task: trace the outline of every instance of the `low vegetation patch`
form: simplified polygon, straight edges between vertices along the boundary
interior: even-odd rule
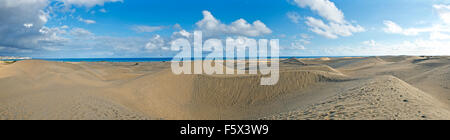
[[[5,64],[12,64],[18,61],[13,60],[15,61],[4,61]]]

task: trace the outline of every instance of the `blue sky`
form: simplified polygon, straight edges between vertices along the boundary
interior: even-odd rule
[[[446,0],[293,0],[161,0],[1,0],[0,7],[0,56],[29,56],[37,58],[63,58],[128,57],[165,57],[172,56],[178,52],[168,50],[171,41],[179,37],[192,38],[193,31],[203,31],[205,39],[210,38],[236,38],[240,37],[253,38],[280,39],[281,56],[346,56],[389,55],[450,55],[450,1]]]

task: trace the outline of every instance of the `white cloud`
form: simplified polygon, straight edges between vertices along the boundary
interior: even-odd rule
[[[295,41],[291,43],[291,48],[290,49],[304,50],[307,48],[303,45],[305,45],[304,42],[305,44],[304,40],[295,40]]]
[[[38,12],[40,13],[39,16],[38,16],[41,21],[45,23],[47,22],[49,17],[50,17],[48,12],[45,12],[41,10]]]
[[[2,0],[2,2],[1,2],[4,7],[8,8],[12,8],[21,6],[26,5],[43,4],[44,4],[48,1],[46,0]]]
[[[359,25],[354,26],[348,23],[341,24],[337,23],[331,22],[328,24],[324,23],[322,20],[311,17],[307,17],[306,19],[307,19],[306,23],[310,28],[311,31],[315,33],[328,38],[333,39],[339,38],[339,36],[343,36],[345,37],[353,35],[353,33],[362,32],[366,31],[365,30],[365,29]]]
[[[299,23],[301,18],[300,14],[299,14],[296,12],[289,12],[286,14],[287,16],[291,21],[292,22],[298,24]]]
[[[174,32],[172,36],[173,38],[180,37],[190,38],[192,35],[192,33],[186,31],[186,30],[183,29],[177,32]]]
[[[434,10],[436,10],[443,24],[435,24],[431,26],[427,27],[415,28],[404,28],[394,22],[389,20],[385,20],[384,22],[385,26],[384,31],[387,33],[395,34],[399,34],[411,36],[419,35],[421,33],[429,33],[435,37],[432,37],[432,38],[444,35],[443,31],[447,33],[450,32],[450,5],[446,5],[440,4],[438,5],[433,5]]]
[[[377,42],[373,40],[367,40],[369,41],[364,41],[363,44],[367,46],[373,47],[377,46]]]
[[[99,5],[97,6],[102,6],[106,3],[111,2],[111,3],[118,2],[123,2],[123,0],[57,0],[63,2],[65,5],[70,7],[70,6],[74,5],[76,6],[89,8]]]
[[[177,23],[178,24],[173,25],[173,28],[176,29],[182,29],[181,25]]]
[[[153,51],[158,49],[162,49],[167,50],[168,48],[165,43],[164,39],[159,35],[155,35],[154,37],[150,39],[148,43],[146,44],[145,49],[149,51]]]
[[[107,10],[103,8],[99,10],[99,12],[106,13],[107,13]]]
[[[328,0],[294,0],[295,3],[300,7],[304,8],[308,7],[312,10],[316,12],[322,17],[330,21],[338,23],[343,23],[347,22],[345,21],[343,12],[336,7],[334,3]]]
[[[403,28],[399,26],[399,25],[392,21],[387,20],[385,21],[384,22],[384,23],[386,27],[385,29],[384,27],[384,31],[388,33],[401,33],[403,32]]]
[[[163,29],[165,27],[161,26],[152,26],[138,25],[140,26],[136,26],[132,27],[133,30],[140,33],[146,33],[158,31]]]
[[[365,55],[369,56],[376,55],[450,55],[450,41],[428,40],[420,39],[412,41],[388,42],[377,42],[375,47],[365,45],[359,47],[351,46],[341,46],[334,49],[328,49],[332,55],[345,55],[349,56],[354,55]]]
[[[400,34],[408,36],[415,36],[419,34],[420,33],[424,32],[428,32],[432,31],[436,29],[435,27],[427,28],[404,28],[399,25],[398,24],[394,22],[389,20],[386,20],[383,22],[386,27],[383,30],[384,32],[392,34]],[[437,26],[436,26],[436,27],[440,28]]]
[[[33,27],[33,24],[31,23],[27,23],[29,24],[24,24],[24,27],[29,28]]]
[[[353,35],[353,33],[362,32],[366,31],[362,26],[358,25],[354,25],[350,22],[346,21],[343,12],[336,7],[334,3],[328,0],[294,0],[295,4],[302,8],[309,7],[313,11],[317,12],[320,16],[328,21],[326,24],[323,20],[312,17],[306,17],[306,23],[310,28],[311,31],[322,36],[333,39],[339,38],[340,36],[344,36],[344,37]]]
[[[203,35],[206,36],[230,35],[236,35],[249,36],[254,37],[272,33],[272,31],[262,22],[258,20],[253,22],[252,24],[248,23],[245,19],[240,19],[228,25],[222,23],[218,20],[208,11],[203,11],[203,14],[204,18],[200,21],[196,23],[198,30],[199,30],[203,31]]]
[[[83,51],[88,50],[89,54],[83,54],[77,53],[73,55],[69,54],[64,57],[80,57],[76,55],[81,55],[81,57],[87,55],[95,55],[99,52],[91,52],[94,51],[101,50],[108,51],[107,54],[114,54],[115,56],[136,57],[143,57],[147,56],[151,54],[155,56],[167,48],[165,42],[162,37],[158,35],[150,39],[150,42],[147,38],[141,37],[122,37],[102,36],[98,36],[88,30],[82,28],[74,27],[69,30],[62,29],[62,27],[56,28],[45,28],[41,30],[42,34],[46,34],[48,37],[44,39],[39,40],[42,49],[48,51]],[[97,54],[100,56],[110,56],[105,54]]]
[[[125,44],[116,44],[118,45],[114,45],[114,50],[119,51],[135,52],[138,52],[139,50],[140,49],[134,46],[128,46]]]
[[[173,29],[180,30],[178,31],[173,32],[171,37],[173,41],[174,40],[180,38],[185,38],[191,40],[193,39],[193,33],[189,32],[182,28],[180,24],[176,23],[178,24],[173,25]]]
[[[68,29],[69,27],[70,26],[64,25],[60,27],[62,28],[60,29]]]
[[[45,47],[41,47],[45,50],[52,51],[59,51],[62,49],[55,47],[43,46]]]
[[[297,39],[297,36],[294,36],[294,38],[295,40],[291,43],[290,48],[284,48],[286,49],[303,50],[307,50],[306,45],[311,44],[311,41],[312,37],[306,34],[300,34],[300,39]]]
[[[78,20],[81,22],[83,22],[87,24],[95,24],[96,22],[97,21],[86,19],[84,19],[80,17],[79,18]]]
[[[383,22],[386,27],[387,28],[382,29],[387,33],[392,33],[401,34],[405,34],[403,28],[394,22],[389,20],[386,20]]]
[[[61,28],[57,27],[51,28],[43,26],[39,31],[40,32],[42,36],[36,41],[37,43],[35,47],[39,47],[45,50],[52,51],[54,51],[61,50],[57,47],[63,46],[70,41],[70,39],[65,37],[63,37],[63,35],[67,35],[67,31]]]
[[[65,34],[67,33],[65,29],[64,31],[62,28],[57,27],[51,28],[45,26],[43,27],[38,31],[43,35],[54,34]]]
[[[383,29],[386,33],[395,34],[399,34],[409,36],[416,36],[422,33],[428,33],[430,37],[431,40],[443,40],[450,39],[450,35],[448,35],[450,32],[450,5],[445,5],[439,4],[441,5],[433,5],[434,10],[436,10],[442,22],[441,24],[435,24],[427,27],[413,28],[404,28],[399,25],[393,21],[387,20],[384,21],[384,25],[387,26]]]
[[[450,39],[450,35],[448,34],[443,33],[439,32],[434,32],[430,33],[430,39],[433,40],[446,40]]]
[[[72,36],[83,37],[87,37],[95,35],[91,32],[85,29],[81,28],[73,28],[70,32],[70,33]]]
[[[138,57],[143,57],[148,56],[151,51],[150,51],[145,48],[147,43],[148,43],[148,38],[140,37],[121,37],[101,36],[95,36],[93,40],[96,43],[91,44],[87,44],[88,46],[92,48],[96,48],[96,50],[109,50],[113,47],[112,53],[117,56]]]
[[[449,24],[450,24],[450,5],[446,5],[441,4],[437,5],[433,5],[433,8],[438,12],[439,16],[444,23]]]

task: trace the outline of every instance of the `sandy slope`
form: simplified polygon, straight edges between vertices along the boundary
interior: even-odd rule
[[[431,96],[399,79],[391,76],[381,76],[375,78],[364,80],[360,80],[359,83],[327,99],[292,112],[278,114],[264,119],[293,119],[334,120],[338,119],[351,120],[355,119],[360,120],[386,119],[393,120],[409,120],[432,119],[450,119],[450,113],[446,108],[446,106]]]
[[[1,73],[10,73],[7,77],[3,76],[0,80],[0,87],[1,91],[0,98],[0,119],[145,119],[149,118],[139,113],[135,112],[122,105],[113,102],[107,98],[97,95],[98,88],[102,88],[108,84],[97,80],[95,76],[84,70],[78,65],[54,62],[32,61],[22,61],[5,67],[0,69]]]
[[[280,82],[273,86],[259,86],[261,75],[173,75],[170,69],[170,63],[161,62],[145,63],[67,63],[32,60],[17,62],[13,64],[0,63],[0,119],[256,119],[260,118],[269,119],[449,119],[450,85],[450,61],[448,57],[425,57],[391,56],[389,57],[345,58],[291,59],[281,60]]]

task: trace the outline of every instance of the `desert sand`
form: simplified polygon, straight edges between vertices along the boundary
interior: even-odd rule
[[[450,57],[385,56],[381,57],[335,58],[300,59],[293,58],[280,60],[280,79],[277,85],[271,86],[260,86],[260,75],[174,75],[171,71],[169,62],[123,63],[102,62],[90,63],[85,62],[75,63],[52,62],[39,60],[28,60],[11,63],[0,62],[0,120],[17,119],[23,120],[50,119],[80,119],[125,120],[134,119],[195,120],[205,119],[210,120],[229,120],[233,119],[242,120],[272,119],[291,120],[386,120],[421,120],[450,119]]]

